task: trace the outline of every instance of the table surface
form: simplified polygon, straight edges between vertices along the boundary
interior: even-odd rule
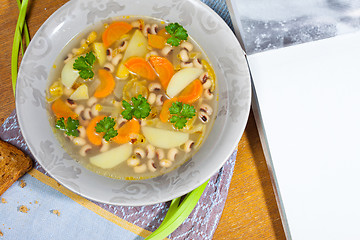
[[[237,159],[225,207],[217,229],[213,239],[285,239],[284,232],[274,194],[272,186],[254,118],[251,111],[245,131],[238,145],[238,152]],[[0,60],[0,98],[1,102],[0,109],[0,125],[4,121],[15,108],[14,99],[11,83],[11,53],[13,36],[18,14],[18,8],[15,0],[6,0],[0,6],[0,47],[2,54]],[[38,29],[49,16],[67,1],[65,0],[45,0],[41,1],[30,1],[28,9],[27,20],[31,37],[35,34]]]

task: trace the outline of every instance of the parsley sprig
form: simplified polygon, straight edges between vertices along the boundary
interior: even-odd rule
[[[148,103],[146,98],[144,98],[140,93],[137,98],[132,96],[131,100],[132,104],[124,100],[123,99],[122,104],[125,109],[125,110],[121,112],[121,114],[125,119],[130,120],[131,120],[133,116],[138,119],[145,118],[150,115],[151,108],[149,103]]]
[[[73,69],[75,70],[79,70],[79,74],[81,78],[85,79],[89,79],[94,77],[93,66],[96,59],[95,54],[94,56],[93,52],[90,52],[85,55],[85,57],[81,56],[76,59],[73,65]]]
[[[104,117],[101,121],[96,124],[95,129],[97,133],[105,133],[103,137],[106,141],[108,141],[112,138],[116,137],[118,134],[118,132],[114,129],[115,123],[116,125],[114,118],[108,117]]]
[[[65,124],[65,119],[62,117],[56,121],[55,128],[56,128],[60,130],[65,131],[65,133],[69,136],[73,136],[78,137],[79,135],[79,131],[77,130],[79,125],[79,121],[77,120],[75,120],[70,117],[67,120]]]
[[[171,36],[167,41],[167,43],[172,45],[173,46],[177,46],[180,44],[181,40],[187,40],[188,36],[186,29],[185,29],[178,23],[171,23],[165,27],[165,29]]]
[[[170,114],[172,114],[171,118],[169,119],[171,123],[176,123],[174,124],[177,129],[181,129],[184,128],[187,122],[187,120],[193,118],[195,115],[196,110],[195,110],[194,106],[188,104],[184,104],[181,102],[177,101],[177,102],[172,103],[172,105],[169,109]]]

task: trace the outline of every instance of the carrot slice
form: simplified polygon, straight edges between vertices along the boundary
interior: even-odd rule
[[[132,72],[139,75],[140,76],[149,80],[155,80],[156,76],[154,69],[151,66],[144,58],[138,57],[135,57],[131,58],[125,62],[125,66]]]
[[[169,118],[170,120],[171,115],[169,111],[169,108],[173,105],[171,104],[177,101],[179,101],[177,97],[175,97],[170,99],[169,99],[164,102],[159,117],[162,122],[168,122]]]
[[[161,36],[166,39],[166,40],[170,38],[171,36],[166,30],[165,28],[161,29],[157,34],[157,35]]]
[[[79,118],[78,117],[78,115],[73,111],[70,108],[65,102],[60,99],[56,99],[58,100],[55,100],[51,107],[53,112],[56,116],[57,118],[61,118],[62,116],[66,121],[68,117],[71,117],[73,119]]]
[[[163,37],[158,35],[148,34],[148,45],[154,48],[160,49],[164,48],[166,41],[167,40]]]
[[[99,122],[105,118],[107,116],[101,115],[92,119],[89,123],[86,129],[86,134],[88,139],[92,144],[97,145],[97,146],[102,144],[102,139],[103,137],[101,133],[97,133],[95,128],[98,122]]]
[[[112,74],[108,71],[104,69],[99,69],[98,74],[99,74],[99,78],[101,82],[99,86],[97,88],[94,94],[94,97],[101,98],[107,97],[107,96],[111,94],[115,87],[115,82]]]
[[[131,135],[134,134],[139,134],[140,130],[140,125],[137,119],[132,119],[131,120],[127,122],[121,127],[116,131],[118,131],[118,135],[111,140],[119,144],[123,144],[131,141]]]
[[[122,36],[127,33],[132,29],[132,25],[128,23],[124,22],[115,22],[109,25],[109,26],[104,32],[102,36],[102,39],[104,44],[106,48],[110,46],[117,40],[121,38],[121,36]]]
[[[171,62],[165,58],[163,57],[156,56],[152,56],[151,55],[150,60],[151,63],[158,75],[161,83],[164,89],[166,89],[171,79],[174,74],[174,68]]]
[[[191,83],[182,91],[178,97],[179,101],[183,102],[184,103],[189,104],[193,103],[201,97],[203,91],[203,87],[201,82],[198,78]]]

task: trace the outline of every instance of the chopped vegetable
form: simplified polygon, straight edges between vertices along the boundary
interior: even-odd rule
[[[139,75],[140,76],[149,80],[155,80],[156,76],[154,69],[151,66],[144,58],[138,57],[135,57],[131,58],[125,62],[125,66],[132,72]]]
[[[68,105],[60,99],[58,99],[54,101],[51,107],[53,112],[56,116],[57,118],[61,118],[62,117],[66,119],[69,117],[73,118],[71,119],[75,119],[79,116],[73,111],[72,111]]]
[[[169,99],[164,102],[160,113],[159,117],[162,122],[168,122],[171,116],[170,111],[169,113],[169,108],[171,107],[174,102],[178,101],[179,100],[175,97],[176,98]]]
[[[168,130],[157,128],[147,126],[143,126],[145,127],[142,127],[142,131],[145,137],[149,143],[156,147],[158,147],[168,149],[175,147],[178,147],[185,143],[189,138],[189,133],[179,132],[181,131]]]
[[[118,147],[117,147],[105,152],[89,158],[90,162],[90,163],[98,167],[105,169],[109,169],[114,167],[125,161],[131,156],[132,152],[132,145],[130,144],[124,144]]]
[[[89,97],[88,93],[88,89],[87,85],[83,84],[81,85],[73,92],[69,98],[73,100],[77,100],[88,99]]]
[[[164,48],[166,41],[167,40],[163,37],[158,35],[150,34],[148,34],[148,45],[154,48],[160,49]]]
[[[112,93],[115,87],[115,81],[112,74],[108,71],[104,69],[99,69],[98,73],[100,81],[101,81],[100,85],[97,88],[94,94],[94,97],[101,98],[102,98],[106,97]]]
[[[124,100],[129,101],[130,101],[132,97],[136,97],[140,94],[145,98],[149,97],[148,96],[149,91],[146,85],[147,81],[145,80],[139,81],[136,77],[133,79],[128,81],[125,85],[122,90],[122,95]]]
[[[56,81],[50,86],[49,91],[50,95],[53,97],[60,97],[63,93],[63,88],[60,82],[61,81]]]
[[[187,40],[188,36],[187,32],[180,24],[176,23],[170,23],[169,25],[165,27],[166,31],[172,36],[167,40],[167,43],[172,45],[173,46],[177,46],[180,44],[181,40]]]
[[[79,135],[79,131],[77,130],[79,125],[79,121],[77,120],[75,120],[70,117],[69,116],[66,122],[66,124],[63,117],[62,117],[56,121],[55,128],[56,128],[60,130],[65,131],[65,133],[69,136],[73,136],[78,137]]]
[[[172,105],[169,109],[169,111],[172,116],[170,119],[170,122],[175,124],[173,125],[178,129],[182,129],[186,125],[187,119],[190,119],[194,117],[195,115],[196,110],[195,109],[192,105],[186,104],[182,104],[184,103],[178,101],[174,103],[172,103]]]
[[[201,82],[198,78],[191,83],[179,94],[178,99],[181,102],[189,104],[193,103],[198,100],[201,96],[203,91],[203,87]]]
[[[126,143],[131,141],[131,138],[132,136],[140,133],[140,125],[137,119],[132,119],[131,120],[127,122],[117,130],[118,135],[111,140],[119,144],[121,144]]]
[[[81,78],[85,79],[89,79],[94,77],[93,66],[96,59],[95,54],[94,56],[93,52],[90,52],[85,55],[85,57],[81,56],[76,59],[73,65],[73,69],[75,70],[79,70],[79,74]]]
[[[67,62],[64,66],[61,73],[61,81],[64,86],[68,88],[71,88],[79,76],[79,71],[74,69],[73,70],[73,65],[75,62],[76,58],[74,58]]]
[[[104,134],[103,138],[107,141],[108,141],[112,138],[116,137],[118,134],[116,130],[114,129],[115,123],[116,125],[114,118],[109,117],[105,117],[96,124],[95,129],[97,133],[104,133]]]
[[[166,90],[167,95],[171,98],[172,98],[178,94],[193,81],[199,77],[203,72],[203,70],[198,68],[184,68],[186,69],[181,69],[181,70],[174,74],[170,81]]]
[[[109,26],[104,32],[102,36],[102,38],[104,45],[106,48],[110,46],[116,41],[120,39],[123,35],[127,33],[132,29],[132,25],[128,23],[124,22],[115,22],[109,25]]]
[[[145,118],[149,115],[151,110],[150,105],[144,97],[140,94],[137,98],[135,97],[131,97],[132,105],[123,99],[122,104],[125,109],[121,114],[125,119],[129,120],[133,118],[133,116],[138,119]]]
[[[159,36],[161,36],[166,39],[166,40],[170,38],[171,36],[166,30],[165,28],[161,29],[157,34]]]
[[[146,38],[142,33],[141,31],[137,29],[134,33],[132,37],[129,42],[128,47],[127,47],[123,57],[123,61],[125,61],[129,59],[131,57],[145,57],[146,53],[148,52],[147,47],[148,49],[148,42]]]
[[[163,57],[155,56],[151,56],[149,60],[150,60],[150,62],[154,68],[158,75],[161,83],[164,89],[166,89],[171,79],[174,74],[174,67],[172,63],[167,59]]]
[[[96,125],[103,119],[107,116],[101,115],[92,119],[89,123],[86,129],[86,132],[88,140],[93,144],[98,146],[102,144],[102,134],[97,133],[95,130]]]
[[[99,42],[94,42],[93,44],[93,48],[95,55],[98,60],[98,61],[101,66],[104,65],[104,64],[106,60],[106,49],[103,43]]]

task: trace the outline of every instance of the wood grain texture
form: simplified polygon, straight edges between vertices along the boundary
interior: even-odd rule
[[[229,191],[224,211],[221,218],[213,239],[219,240],[240,239],[285,239],[285,237],[271,183],[253,115],[250,114],[249,120],[243,136],[238,146],[238,154],[234,172]],[[11,74],[10,64],[13,36],[18,14],[18,9],[16,4],[16,0],[3,0],[0,6],[0,48],[2,48],[0,62],[0,125],[9,114],[14,110],[15,106],[11,83]],[[46,19],[55,11],[64,4],[66,0],[45,0],[41,1],[29,1],[29,8],[27,18],[31,37],[33,36]]]

